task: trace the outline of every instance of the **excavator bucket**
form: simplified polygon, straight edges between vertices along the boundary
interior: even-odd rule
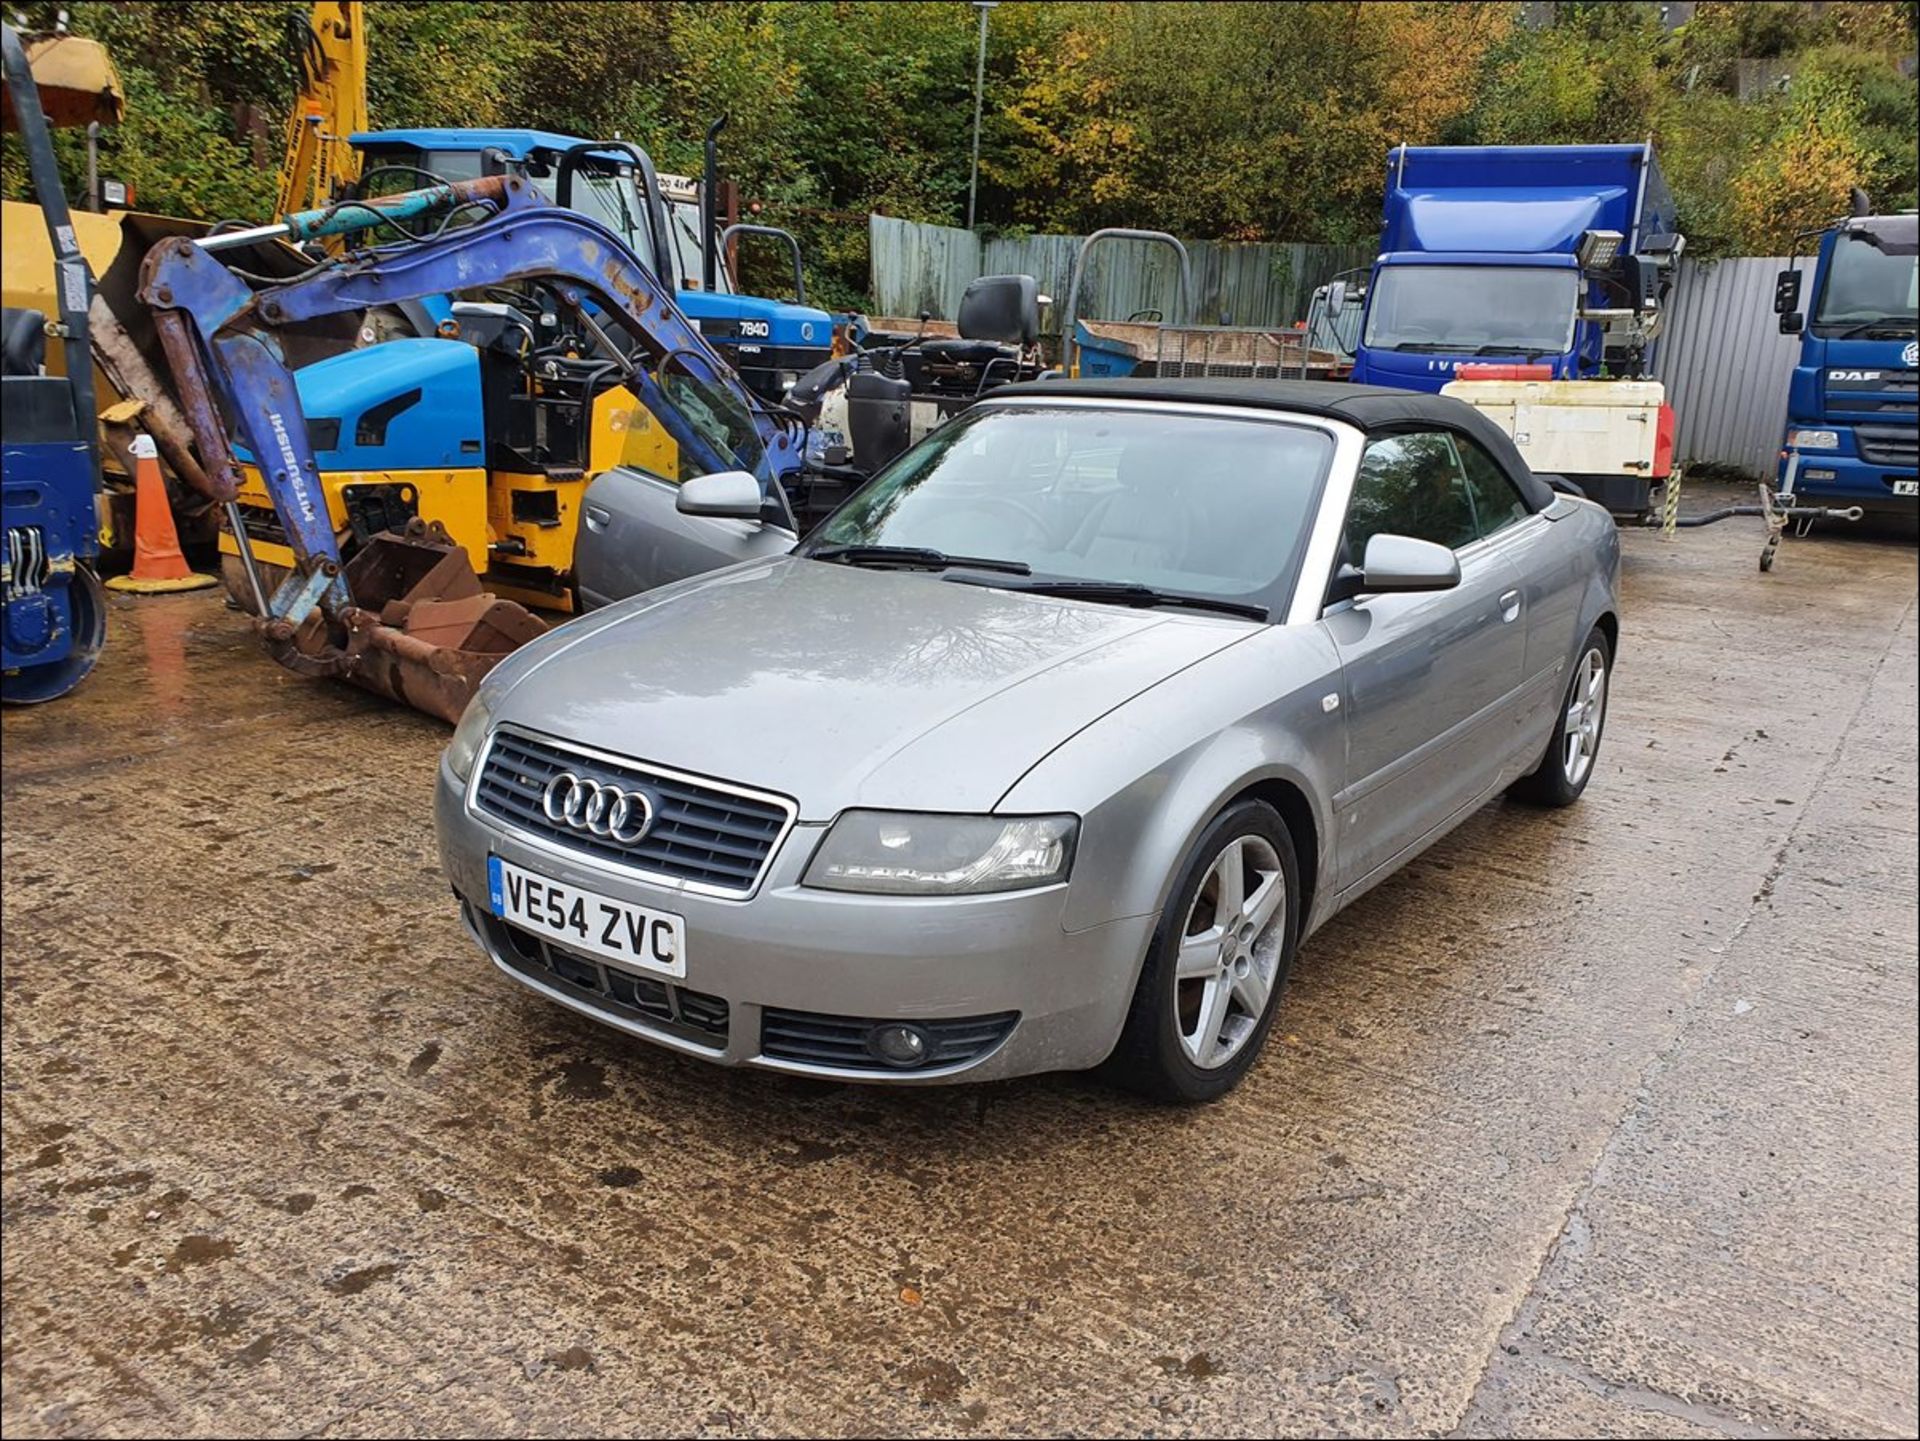
[[[455,723],[486,673],[512,650],[547,631],[547,625],[522,606],[485,591],[465,552],[438,523],[427,524],[416,518],[401,532],[387,531],[374,535],[347,563],[344,574],[354,605],[343,617],[349,630],[346,649],[356,657],[344,674],[357,685]]]

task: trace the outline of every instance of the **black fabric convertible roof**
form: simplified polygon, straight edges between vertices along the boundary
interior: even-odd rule
[[[1474,439],[1502,466],[1534,511],[1551,505],[1555,495],[1548,483],[1533,474],[1509,436],[1480,411],[1453,398],[1422,392],[1338,382],[1219,378],[1057,378],[999,387],[988,394],[994,400],[1034,397],[1068,397],[1229,405],[1340,419],[1370,433],[1418,428],[1455,430]]]

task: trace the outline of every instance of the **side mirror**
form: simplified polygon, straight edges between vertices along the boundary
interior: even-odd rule
[[[1367,543],[1362,570],[1362,591],[1375,593],[1422,592],[1449,589],[1459,585],[1461,575],[1457,559],[1452,550],[1433,542],[1396,534],[1375,534]]]
[[[763,498],[759,480],[748,471],[734,470],[713,473],[692,478],[683,483],[676,498],[676,510],[683,515],[758,520],[763,514]]]
[[[1804,316],[1800,313],[1795,312],[1781,315],[1778,323],[1780,334],[1793,335],[1801,333],[1804,328]]]
[[[1348,287],[1345,281],[1336,279],[1328,284],[1326,291],[1326,305],[1329,312],[1338,315],[1349,303]]]
[[[1773,307],[1776,314],[1784,316],[1799,309],[1802,284],[1801,272],[1795,268],[1778,272],[1775,285]]]

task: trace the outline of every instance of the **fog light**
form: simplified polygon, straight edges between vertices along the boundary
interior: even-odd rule
[[[923,1031],[914,1026],[899,1024],[875,1026],[868,1036],[868,1048],[880,1059],[891,1065],[904,1068],[918,1066],[924,1062],[928,1053],[928,1039]]]

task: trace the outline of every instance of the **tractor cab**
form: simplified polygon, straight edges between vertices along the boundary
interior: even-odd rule
[[[525,177],[549,200],[597,220],[619,235],[645,268],[673,284],[678,306],[737,369],[749,389],[768,401],[780,401],[800,375],[831,356],[834,320],[827,312],[807,305],[799,246],[789,233],[754,224],[705,227],[701,183],[689,177],[657,174],[645,153],[626,141],[597,142],[531,129],[417,129],[358,133],[351,139],[362,160],[361,192],[366,195],[413,189],[437,180],[460,181],[507,173]],[[766,237],[784,246],[792,262],[790,300],[740,294],[730,265],[708,262],[709,249],[718,263],[746,236]],[[436,323],[449,316],[428,305]]]

